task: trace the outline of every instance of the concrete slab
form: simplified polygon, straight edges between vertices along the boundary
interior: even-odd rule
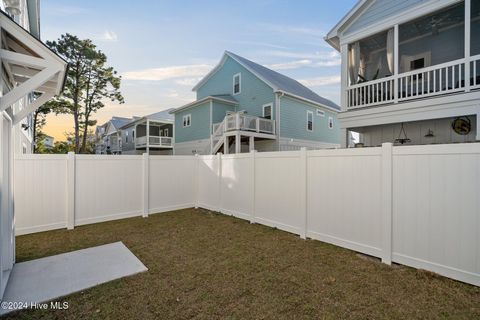
[[[138,258],[121,242],[109,244],[71,252],[20,263],[15,264],[2,301],[0,315],[12,311],[9,307],[6,311],[4,306],[8,306],[3,302],[19,302],[29,304],[36,304],[48,301],[110,281],[148,270]]]

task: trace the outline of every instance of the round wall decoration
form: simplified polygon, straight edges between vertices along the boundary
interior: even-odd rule
[[[457,117],[452,123],[452,128],[457,134],[462,135],[466,135],[470,133],[471,129],[471,122],[469,118],[467,117]]]

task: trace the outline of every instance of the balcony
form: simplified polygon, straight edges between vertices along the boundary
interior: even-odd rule
[[[343,91],[342,104],[346,110],[408,102],[420,99],[427,99],[445,95],[468,93],[480,89],[480,5],[478,1],[473,1],[467,5],[463,2],[434,12],[403,24],[397,25],[390,29],[343,46],[344,55],[342,59],[347,62],[343,71],[342,82]]]
[[[348,109],[360,108],[392,103],[404,102],[414,100],[421,98],[428,98],[448,94],[467,92],[474,90],[480,89],[480,54],[466,59],[461,59],[418,70],[403,73],[380,79],[349,86],[347,89],[347,103]]]
[[[212,152],[216,152],[223,142],[226,135],[231,135],[236,132],[240,131],[247,135],[254,136],[261,138],[271,139],[275,139],[275,121],[273,120],[252,116],[238,112],[227,114],[222,122],[213,124],[213,132],[211,139]]]
[[[144,148],[148,147],[153,148],[157,147],[158,148],[172,148],[173,146],[173,139],[172,137],[162,136],[149,136],[147,140],[147,136],[143,136],[141,137],[137,137],[135,140],[135,147],[138,148]],[[148,143],[147,145],[147,141],[148,139]]]

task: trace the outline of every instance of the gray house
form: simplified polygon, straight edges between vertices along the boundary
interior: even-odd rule
[[[120,127],[121,144],[122,154],[141,154],[145,153],[161,155],[168,155],[173,153],[173,136],[174,132],[173,117],[170,113],[173,109],[169,109],[155,113],[142,117],[134,117],[132,120]]]

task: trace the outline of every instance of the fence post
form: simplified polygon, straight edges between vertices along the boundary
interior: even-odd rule
[[[68,152],[67,157],[67,220],[67,229],[70,230],[74,229],[75,223],[75,152]]]
[[[143,153],[142,157],[143,169],[143,210],[142,217],[146,218],[147,216],[148,218],[149,210],[149,154],[147,153]]]
[[[218,179],[218,207],[216,211],[221,212],[222,210],[222,166],[222,154],[220,153],[217,154],[218,172],[217,171]]]
[[[255,167],[256,157],[256,150],[255,150],[250,151],[250,152],[252,164],[252,188],[251,186],[252,194],[251,215],[250,219],[250,223],[255,223],[255,183],[256,171]]]
[[[382,241],[383,247],[382,262],[390,265],[392,261],[392,186],[393,164],[392,149],[393,151],[392,143],[383,143],[382,146],[382,208],[383,224]]]
[[[305,147],[302,147],[300,151],[300,180],[301,178],[299,191],[300,201],[300,208],[299,212],[301,216],[301,223],[300,236],[302,239],[306,239],[307,233],[307,151]]]
[[[199,164],[199,155],[195,153],[194,175],[194,205],[195,209],[198,209],[199,207],[199,169],[200,171]]]

